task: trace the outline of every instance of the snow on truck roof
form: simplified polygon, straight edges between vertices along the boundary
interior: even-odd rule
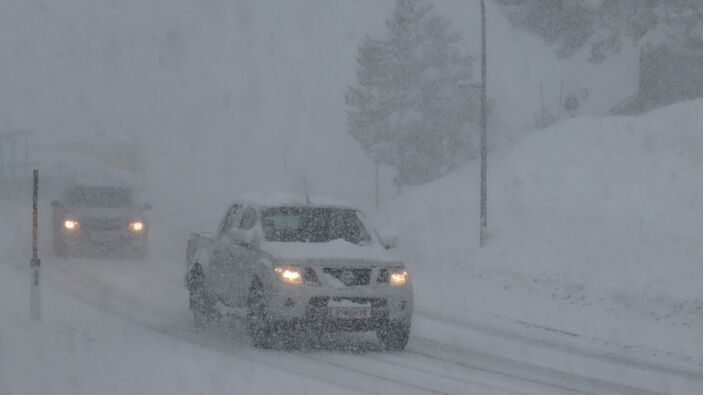
[[[235,200],[235,203],[239,203],[250,204],[259,207],[295,206],[337,207],[342,208],[356,209],[357,208],[347,203],[325,198],[311,198],[309,203],[305,196],[281,193],[276,193],[270,195],[250,194],[246,194]]]

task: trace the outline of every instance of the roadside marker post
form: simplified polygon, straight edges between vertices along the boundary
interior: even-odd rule
[[[480,124],[481,129],[480,140],[481,165],[480,168],[480,247],[485,246],[488,238],[487,221],[487,89],[486,66],[486,21],[485,0],[480,0],[481,28],[481,84],[480,99],[481,103]]]
[[[30,262],[31,274],[30,303],[30,320],[36,321],[40,320],[40,305],[41,301],[40,288],[40,260],[38,257],[38,170],[33,170],[33,202],[32,225],[32,257]]]

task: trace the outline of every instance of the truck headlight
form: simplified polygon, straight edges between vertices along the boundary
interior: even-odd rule
[[[145,227],[144,223],[141,221],[134,221],[129,224],[129,229],[134,232],[138,233],[143,231]]]
[[[295,266],[278,266],[273,269],[280,280],[285,283],[295,285],[299,285],[303,283],[303,278],[301,272],[299,268]]]
[[[408,273],[405,269],[401,268],[392,269],[390,276],[390,285],[393,287],[399,287],[404,285],[407,281],[408,277]]]
[[[68,230],[78,230],[80,227],[79,221],[71,219],[67,219],[64,223],[64,228]]]

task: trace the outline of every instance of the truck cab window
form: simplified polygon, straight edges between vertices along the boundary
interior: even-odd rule
[[[230,230],[240,209],[240,205],[234,204],[228,211],[223,221],[220,231],[220,235],[226,235]]]
[[[253,207],[249,207],[244,210],[240,224],[240,228],[244,230],[248,230],[252,228],[256,223],[256,211]]]

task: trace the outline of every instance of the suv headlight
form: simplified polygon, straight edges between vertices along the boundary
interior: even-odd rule
[[[129,229],[134,232],[137,233],[142,232],[145,228],[145,224],[141,221],[137,220],[139,221],[134,221],[129,224]]]
[[[392,268],[391,271],[389,280],[392,287],[398,287],[403,286],[407,282],[408,276],[408,272],[403,268]]]
[[[64,228],[68,230],[78,230],[80,227],[80,225],[78,221],[73,219],[66,219],[64,223]]]
[[[274,270],[280,280],[285,283],[295,285],[299,285],[303,283],[303,278],[300,267],[295,266],[278,266],[274,268]]]

